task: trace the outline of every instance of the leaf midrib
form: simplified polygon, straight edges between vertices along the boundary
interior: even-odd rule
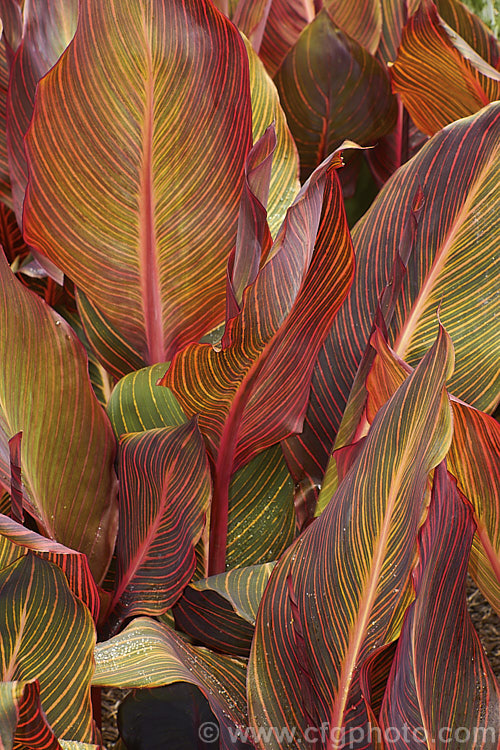
[[[141,301],[143,308],[146,336],[146,356],[149,365],[167,360],[163,335],[161,285],[157,252],[157,240],[155,226],[155,202],[153,158],[154,116],[154,76],[151,46],[148,36],[146,19],[143,20],[146,62],[145,100],[144,119],[142,134],[142,164],[140,173],[139,204],[139,268],[141,292]]]
[[[421,321],[428,301],[439,279],[441,273],[447,262],[457,235],[464,225],[472,204],[484,183],[483,176],[493,167],[496,157],[496,151],[494,151],[479,174],[461,209],[451,225],[445,240],[436,254],[426,279],[414,301],[408,317],[400,331],[393,346],[394,351],[400,358],[405,359],[413,337],[416,332]]]

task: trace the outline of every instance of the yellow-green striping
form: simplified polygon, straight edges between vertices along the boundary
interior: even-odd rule
[[[219,574],[192,584],[192,588],[202,591],[209,590],[217,592],[231,603],[236,612],[243,618],[254,624],[262,595],[276,562],[270,562],[262,564],[230,570],[225,573]]]
[[[226,565],[228,569],[273,561],[291,544],[295,535],[295,518],[293,502],[293,484],[279,445],[276,445],[262,452],[234,475],[229,489],[229,515]]]
[[[252,132],[254,145],[271,123],[275,123],[277,142],[273,160],[267,209],[269,228],[274,239],[285,217],[286,211],[301,188],[298,177],[299,166],[297,149],[287,124],[286,118],[280,103],[276,87],[248,40],[243,36],[247,50],[249,60],[252,115]]]
[[[158,379],[164,376],[170,363],[161,363],[138,370],[123,377],[118,383],[112,393],[107,408],[107,412],[117,438],[128,432],[139,432],[154,428],[179,426],[185,423],[186,419],[178,402],[171,390],[164,386],[156,385]]]

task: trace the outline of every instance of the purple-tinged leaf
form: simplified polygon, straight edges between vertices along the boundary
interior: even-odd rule
[[[196,565],[194,549],[202,534],[211,497],[211,478],[204,443],[195,420],[176,428],[161,428],[127,435],[122,438],[119,451],[120,515],[116,550],[117,558],[117,581],[111,609],[113,623],[120,623],[124,618],[139,614],[159,615],[171,607],[179,597],[192,576]]]

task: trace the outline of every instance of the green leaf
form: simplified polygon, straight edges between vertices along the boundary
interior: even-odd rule
[[[55,735],[84,742],[93,742],[96,738],[90,703],[90,682],[93,670],[93,650],[95,643],[95,632],[91,616],[85,606],[72,595],[62,571],[56,566],[29,553],[0,571],[0,628],[3,634],[0,656],[0,674],[3,682],[26,682],[39,681],[42,707]]]
[[[22,431],[21,462],[26,508],[35,518],[46,536],[87,555],[94,576],[98,582],[108,567],[116,535],[117,509],[115,504],[116,480],[114,471],[115,441],[111,427],[91,388],[83,347],[65,320],[19,282],[12,273],[2,253],[0,260],[0,358],[5,364],[0,382],[0,480],[5,488],[10,489],[10,467],[6,447],[8,439]]]
[[[226,568],[229,569],[268,562],[277,559],[294,540],[296,524],[293,502],[293,483],[281,450],[280,445],[275,445],[257,455],[246,465],[234,473],[229,488],[228,530],[226,558]]]
[[[186,343],[197,339],[223,320],[225,264],[234,242],[245,158],[251,144],[251,110],[247,53],[238,31],[206,0],[107,2],[81,0],[75,40],[39,86],[33,121],[25,143],[31,172],[23,219],[27,241],[54,261],[77,284],[105,333],[93,323],[86,332],[106,367],[118,375],[141,366],[167,361]],[[103,336],[123,344],[116,358]]]
[[[164,376],[170,364],[166,363],[143,368],[125,376],[118,382],[112,393],[107,406],[107,412],[115,433],[118,438],[126,433],[137,432],[156,428],[180,426],[187,420],[170,388],[157,385],[157,381]]]
[[[307,726],[349,728],[355,718],[357,727],[364,699],[359,691],[358,670],[374,649],[388,644],[398,637],[411,594],[409,583],[418,528],[426,507],[429,473],[446,455],[452,435],[451,411],[444,385],[453,368],[453,351],[449,337],[441,328],[436,342],[415,371],[377,415],[362,450],[321,517],[308,527],[274,569],[260,607],[249,668],[248,685],[250,719],[253,727],[298,727],[292,747],[298,747]],[[265,750],[282,747],[274,729],[272,738]]]
[[[137,618],[120,633],[109,640],[97,645],[95,652],[96,667],[93,684],[121,687],[151,687],[167,685],[177,682],[187,682],[197,686],[206,697],[220,724],[221,738],[221,748],[228,750],[235,746],[233,740],[236,730],[247,726],[245,685],[246,663],[230,657],[212,653],[206,649],[193,647],[172,630],[153,620],[146,618]]]

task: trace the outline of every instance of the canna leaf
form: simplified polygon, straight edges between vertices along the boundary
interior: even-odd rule
[[[209,572],[213,574],[224,570],[227,529],[227,500],[231,475],[258,453],[300,428],[309,389],[309,378],[320,343],[349,287],[353,268],[350,239],[343,210],[340,190],[334,168],[341,163],[337,153],[313,174],[293,204],[270,252],[270,258],[244,296],[241,313],[228,322],[220,352],[207,344],[192,344],[178,354],[161,383],[171,387],[186,415],[199,414],[200,427],[216,465],[216,481],[211,517],[211,529],[216,551]],[[281,355],[285,347],[287,358]]]
[[[237,569],[190,584],[184,591],[183,595],[173,608],[176,626],[204,645],[215,650],[240,656],[248,656],[253,636],[258,607],[275,562]]]
[[[83,742],[93,742],[96,738],[96,731],[93,725],[90,698],[90,682],[93,670],[93,650],[95,643],[95,632],[91,617],[85,606],[72,595],[62,571],[57,566],[28,553],[0,572],[0,627],[3,634],[0,661],[1,678],[4,683],[38,681],[40,686],[40,700],[48,721],[55,735]],[[30,689],[30,701],[37,695]]]
[[[379,46],[382,28],[382,0],[366,0],[353,4],[348,0],[324,0],[323,6],[327,9],[337,27],[373,55]]]
[[[395,737],[394,748],[421,748],[423,728],[428,738],[439,738],[439,745],[458,739],[465,729],[474,740],[473,748],[494,748],[497,742],[500,690],[469,615],[465,596],[467,564],[474,528],[471,512],[462,500],[452,480],[448,476],[443,463],[435,471],[433,493],[428,518],[421,532],[419,543],[419,563],[414,575],[416,598],[406,616],[381,711],[382,727],[405,727],[410,741]]]
[[[408,263],[403,289],[389,328],[389,343],[396,352],[412,366],[420,360],[436,329],[436,308],[441,305],[441,317],[453,341],[456,353],[456,368],[449,386],[453,394],[483,411],[492,411],[497,403],[500,383],[497,364],[500,353],[500,330],[491,314],[498,295],[498,277],[493,272],[500,227],[498,185],[500,170],[500,104],[492,104],[477,115],[453,124],[430,140],[412,160],[399,169],[387,183],[368,212],[355,227],[352,234],[357,260],[357,269],[350,293],[341,309],[319,354],[311,385],[311,394],[303,431],[290,444],[298,470],[292,475],[305,492],[313,494],[322,480],[358,367],[368,342],[380,297],[389,281],[407,221],[418,194],[423,193],[423,204],[415,244]]]
[[[437,0],[437,9],[441,18],[471,47],[479,54],[481,58],[494,68],[498,68],[500,60],[500,44],[492,32],[484,23],[479,16],[474,13],[463,3],[458,0]]]
[[[16,560],[25,555],[32,553],[41,557],[58,566],[65,574],[71,589],[76,597],[85,604],[96,623],[99,613],[99,595],[98,590],[89,568],[86,556],[79,553],[27,529],[20,524],[4,515],[0,515],[0,569],[6,567]]]
[[[262,42],[259,50],[259,54],[270,76],[274,77],[286,55],[296,42],[304,28],[315,18],[315,7],[314,0],[272,0],[263,34]],[[256,0],[246,0],[246,5],[251,5]]]
[[[110,610],[115,610],[112,621],[121,622],[124,618],[139,614],[161,614],[171,607],[193,575],[196,564],[194,548],[201,536],[211,497],[211,483],[210,472],[203,441],[195,419],[177,428],[164,428],[126,435],[121,439],[119,452],[120,516],[116,548],[117,560],[117,582]]]
[[[256,53],[258,53],[261,45],[263,36],[271,5],[273,0],[239,0],[236,5],[234,12],[231,19],[233,22],[243,33],[247,37]]]
[[[498,525],[500,510],[500,426],[495,419],[452,397],[451,401],[454,424],[454,433],[447,459],[449,472],[457,479],[459,489],[472,505],[477,529],[472,546],[469,569],[476,582],[497,612],[500,612],[500,531]],[[372,421],[377,411],[401,384],[411,369],[390,350],[381,334],[377,332],[372,338],[372,345],[377,355],[367,381],[368,398],[367,407],[367,419]]]
[[[410,598],[409,582],[418,527],[426,507],[429,472],[446,456],[452,434],[451,412],[444,384],[453,368],[453,351],[449,337],[441,327],[436,342],[412,374],[377,415],[362,450],[322,516],[310,526],[280,560],[274,570],[260,606],[248,674],[249,715],[253,727],[298,727],[292,747],[299,747],[307,726],[351,729],[351,718],[358,723],[363,700],[359,690],[358,671],[364,660],[374,650],[397,639]],[[269,750],[282,747],[274,729],[272,742],[259,744]]]
[[[107,412],[115,433],[118,438],[126,433],[137,432],[157,428],[178,426],[185,423],[186,419],[175,397],[170,389],[157,385],[157,381],[163,376],[168,368],[169,363],[165,363],[143,368],[125,376],[118,382],[112,393],[107,406]]]
[[[41,705],[39,692],[40,688],[38,680],[32,682],[22,681],[10,681],[0,683],[0,747],[4,750],[53,750],[60,750],[60,744],[47,723],[45,715]]]
[[[305,180],[316,166],[320,163],[347,138],[363,145],[369,145],[391,130],[396,122],[396,101],[390,90],[390,83],[385,70],[360,44],[337,27],[327,10],[323,9],[302,33],[294,46],[285,58],[275,79],[287,120],[298,147],[301,166],[301,179]]]
[[[13,203],[18,223],[22,227],[22,218],[23,204],[28,176],[24,144],[24,139],[32,118],[37,85],[40,80],[56,62],[73,37],[76,29],[78,10],[78,0],[56,0],[49,5],[46,0],[32,0],[23,7],[22,36],[11,65],[7,105],[7,141]]]
[[[298,178],[299,166],[297,147],[288,126],[276,87],[247,40],[245,40],[249,63],[250,84],[252,111],[252,132],[254,145],[262,137],[269,126],[274,123],[276,135],[276,146],[273,154],[269,192],[267,203],[267,218],[271,234],[274,239],[284,219],[288,208],[299,191],[300,185]]]
[[[0,199],[1,203],[9,208],[12,208],[12,201],[10,177],[7,152],[6,121],[7,100],[9,79],[9,73],[8,52],[5,35],[4,31],[0,37]]]
[[[247,726],[246,711],[245,682],[246,664],[240,660],[210,652],[205,649],[193,647],[171,629],[149,618],[137,618],[120,633],[109,640],[97,645],[95,652],[96,667],[93,684],[121,687],[151,687],[167,685],[177,682],[185,682],[197,686],[206,698],[220,725],[221,749],[239,748],[235,738],[237,730]]]
[[[73,43],[39,86],[32,125],[25,141],[31,177],[26,199],[24,220],[26,240],[57,263],[83,293],[79,302],[89,338],[105,364],[116,376],[145,365],[169,360],[176,350],[221,322],[224,309],[224,275],[227,256],[234,243],[244,161],[251,144],[251,111],[247,52],[237,30],[206,0],[175,0],[171,2],[136,0],[130,3],[85,0],[80,3],[78,28]],[[203,218],[203,232],[198,231],[201,214]]]
[[[418,9],[405,27],[398,55],[391,69],[393,88],[399,95],[417,127],[425,133],[432,135],[452,121],[471,115],[489,103],[500,98],[500,72],[487,63],[459,36],[441,19],[432,0],[422,0]]]
[[[116,535],[116,478],[114,472],[115,443],[110,424],[93,394],[88,377],[86,359],[82,346],[65,320],[15,279],[2,254],[0,258],[0,358],[5,364],[0,382],[0,481],[5,488],[10,489],[10,466],[6,463],[8,439],[22,430],[21,464],[25,495],[25,507],[36,519],[45,535],[87,555],[93,575],[99,581],[108,567]]]
[[[259,564],[277,559],[294,540],[296,528],[293,501],[293,483],[281,450],[278,444],[261,452],[233,474],[228,490],[228,519],[226,561],[226,569]]]

